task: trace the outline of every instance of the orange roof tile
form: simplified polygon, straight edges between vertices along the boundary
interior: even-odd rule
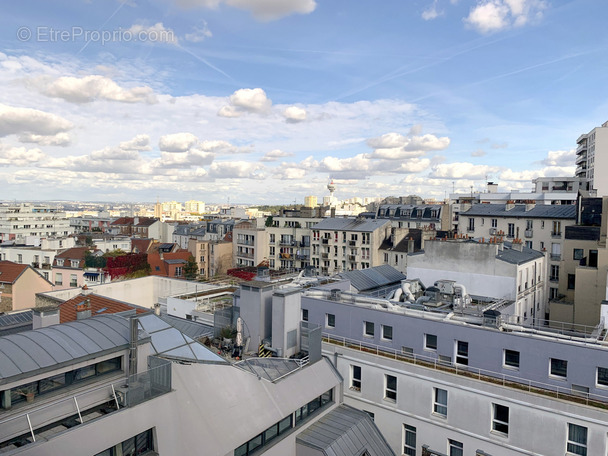
[[[137,314],[144,313],[149,311],[143,308],[109,298],[91,293],[87,295],[81,294],[59,305],[60,313],[60,323],[63,323],[77,320],[77,312],[76,307],[89,299],[91,307],[91,312],[92,316],[122,312],[135,309]]]
[[[28,265],[15,263],[10,261],[0,261],[0,282],[7,283],[14,283],[19,277],[28,267]]]

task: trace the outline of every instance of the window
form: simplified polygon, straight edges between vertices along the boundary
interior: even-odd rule
[[[79,260],[71,260],[71,267],[74,268],[78,268],[79,266],[79,262],[80,264]]]
[[[404,424],[404,435],[403,454],[409,456],[416,456],[416,428],[410,425]]]
[[[326,314],[326,327],[330,328],[334,328],[335,326],[335,315],[333,314],[328,314],[330,313]]]
[[[560,236],[561,234],[561,222],[559,221],[553,221],[552,237],[553,236]]]
[[[456,355],[456,362],[457,364],[468,365],[468,342],[458,341],[457,340]]]
[[[473,231],[475,230],[475,226],[474,225],[475,219],[473,218],[468,218],[468,231]]]
[[[566,378],[567,376],[567,361],[559,359],[551,358],[550,361],[550,374],[557,377]]]
[[[587,428],[582,426],[576,425],[568,422],[568,432],[567,449],[567,453],[570,454],[585,456],[587,455]]]
[[[496,218],[492,218],[494,219],[491,219],[491,227],[493,228],[497,228],[498,222],[497,224],[498,220]]]
[[[568,274],[567,277],[567,289],[572,290],[576,289],[575,288],[575,278],[576,278],[575,274]]]
[[[584,249],[573,248],[573,259],[576,260],[580,260],[583,258],[584,254]]]
[[[397,396],[397,378],[394,376],[386,374],[385,377],[385,392],[384,399],[390,400],[396,402]]]
[[[77,275],[75,274],[71,274],[70,277],[70,287],[76,287],[78,286],[77,281]]]
[[[425,334],[425,349],[430,350],[437,350],[437,336],[435,335],[429,334]]]
[[[601,367],[597,367],[597,384],[603,386],[608,386],[608,368]]]
[[[532,230],[533,228],[533,220],[526,220],[526,230]]]
[[[374,323],[372,322],[366,322],[368,321],[364,322],[364,335],[366,336],[373,337],[374,335]]]
[[[447,417],[447,407],[448,391],[438,388],[434,388],[434,392],[433,411],[434,413],[443,417]]]
[[[309,316],[308,313],[308,309],[302,309],[302,320],[304,321],[308,321]]]
[[[361,390],[361,367],[356,365],[351,365],[351,381],[350,388],[354,390],[359,391]]]
[[[514,223],[509,223],[508,226],[508,230],[507,237],[512,238],[515,236],[515,227]]]
[[[382,325],[382,339],[387,340],[392,340],[393,336],[393,328],[392,326]]]
[[[597,268],[598,266],[598,251],[596,250],[589,250],[589,257],[588,266],[591,267]]]
[[[512,368],[519,369],[520,361],[520,352],[518,351],[511,350],[505,349],[504,352],[504,366],[507,367]]]
[[[63,284],[62,277],[62,273],[56,273],[55,276],[55,284],[57,285],[61,285]]]
[[[450,439],[448,439],[448,450],[449,456],[463,456],[463,443]]]
[[[533,247],[533,241],[525,241],[525,244],[526,248],[532,249]]]
[[[509,423],[509,408],[505,406],[498,404],[492,404],[493,411],[492,412],[492,430],[501,434],[508,435]]]
[[[550,270],[550,275],[549,280],[552,281],[558,281],[559,279],[559,265],[551,265]]]

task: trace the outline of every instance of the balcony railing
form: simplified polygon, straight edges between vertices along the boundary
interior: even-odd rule
[[[524,234],[526,238],[530,238],[533,237],[533,231],[532,229],[528,229],[524,231]]]
[[[352,262],[355,262],[356,260],[356,256],[354,255],[348,255],[348,260]]]
[[[351,246],[356,246],[356,241],[352,240],[350,241],[348,241],[348,245]]]
[[[560,261],[561,259],[561,254],[557,253],[551,253],[550,256],[550,260],[555,261]]]
[[[559,232],[552,231],[551,233],[551,237],[554,238],[561,238],[561,231]]]
[[[254,241],[252,240],[242,239],[238,239],[237,237],[237,244],[246,245],[254,245]]]
[[[320,241],[322,241],[322,244],[329,244],[329,238],[324,238]]]
[[[321,253],[321,258],[326,259],[330,258],[329,257],[329,253]]]
[[[254,254],[252,253],[241,252],[237,252],[237,256],[239,257],[248,258],[254,258]]]

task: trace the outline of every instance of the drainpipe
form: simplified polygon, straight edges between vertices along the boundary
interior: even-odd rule
[[[137,361],[138,339],[138,317],[130,317],[129,321],[130,325],[130,336],[129,343],[130,341],[129,358],[129,376],[134,376],[137,372]]]

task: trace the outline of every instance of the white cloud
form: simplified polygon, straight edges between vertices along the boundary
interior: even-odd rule
[[[262,157],[260,161],[266,162],[270,162],[277,161],[282,158],[293,156],[295,154],[276,149],[268,152]]]
[[[305,109],[294,106],[289,106],[282,113],[288,123],[297,123],[305,121],[307,116],[307,113]]]
[[[24,147],[12,147],[0,143],[0,166],[15,166],[24,167],[42,161],[46,156],[39,148],[27,149]]]
[[[184,36],[184,40],[196,43],[201,42],[208,38],[212,38],[212,33],[209,29],[206,21],[202,21],[202,25],[194,27],[192,33],[188,33]]]
[[[54,135],[47,136],[28,133],[25,133],[19,136],[19,141],[22,143],[34,143],[38,144],[42,146],[60,146],[65,147],[71,144],[71,140],[70,136],[66,133],[61,132]]]
[[[139,152],[136,150],[124,150],[120,148],[112,147],[106,147],[106,148],[99,150],[91,152],[90,157],[93,160],[136,160],[140,158]]]
[[[476,157],[482,157],[486,155],[486,152],[482,149],[477,149],[471,153],[471,156]]]
[[[100,75],[90,75],[81,78],[69,76],[61,77],[49,84],[43,89],[43,93],[50,97],[61,98],[69,102],[76,103],[87,103],[97,100],[102,100],[115,101],[129,103],[138,103],[140,102],[151,103],[157,102],[151,87],[141,86],[128,89],[121,87],[111,79]],[[37,84],[44,84],[43,80]]]
[[[131,139],[127,141],[121,142],[119,147],[124,150],[128,150],[147,151],[151,150],[150,143],[150,139],[148,135],[144,134],[140,134]]]
[[[294,14],[308,14],[314,11],[316,7],[316,0],[226,0],[227,4],[234,7],[250,11],[257,20],[266,21],[270,21]]]
[[[232,118],[240,117],[242,113],[242,112],[238,111],[235,107],[228,105],[221,107],[217,114],[221,117]]]
[[[140,24],[134,24],[125,32],[130,32],[135,40],[141,42],[145,42],[174,44],[178,44],[178,39],[173,30],[165,27],[161,21],[151,26]]]
[[[159,141],[159,150],[166,152],[185,152],[199,142],[198,138],[194,135],[185,131],[180,133],[170,134],[162,136]]]
[[[261,164],[242,161],[231,161],[229,162],[213,162],[209,168],[209,176],[220,179],[231,178],[243,178],[260,179],[264,176],[259,172],[265,168]]]
[[[430,175],[432,178],[445,179],[485,179],[486,175],[498,172],[500,168],[499,167],[484,165],[476,165],[466,162],[457,162],[453,163],[444,163],[434,166]]]
[[[405,159],[397,165],[391,160],[373,160],[366,154],[359,154],[353,157],[343,158],[331,157],[325,157],[319,164],[318,171],[324,172],[336,177],[353,179],[362,178],[367,178],[371,176],[378,175],[418,173],[427,170],[431,163],[430,159],[411,158]]]
[[[375,149],[370,158],[394,160],[423,156],[429,151],[434,151],[446,149],[450,143],[449,137],[438,137],[429,134],[421,135],[412,135],[413,132],[417,133],[421,132],[419,128],[413,128],[407,137],[395,132],[388,133],[378,137],[368,139],[367,145]]]
[[[570,150],[550,151],[547,154],[547,156],[541,163],[547,166],[554,166],[563,167],[574,166],[576,159],[576,152],[574,148]]]
[[[264,90],[260,88],[255,88],[253,89],[240,89],[234,92],[229,98],[230,107],[237,111],[241,111],[255,113],[262,113],[268,111],[273,103],[271,101],[267,96]]]
[[[433,20],[440,16],[444,14],[444,12],[439,10],[438,9],[437,5],[438,1],[434,0],[432,4],[426,9],[422,12],[422,18],[425,20]]]
[[[532,21],[537,21],[541,19],[544,11],[548,6],[545,0],[481,0],[470,10],[469,14],[464,20],[465,24],[483,34],[495,32],[512,27],[520,27]]]
[[[15,134],[29,134],[41,136],[53,136],[67,131],[73,128],[73,124],[67,120],[63,118],[53,114],[34,109],[14,107],[3,104],[0,104],[0,137]]]

